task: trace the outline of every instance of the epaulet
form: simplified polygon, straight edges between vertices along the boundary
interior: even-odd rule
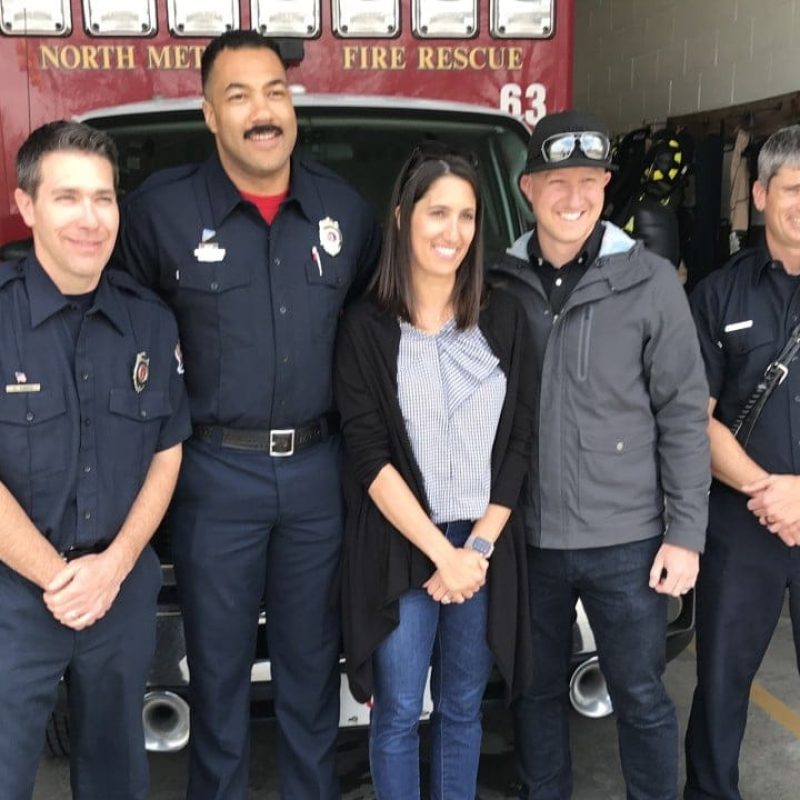
[[[335,182],[341,186],[349,188],[356,192],[355,188],[350,184],[336,172],[316,161],[304,158],[298,158],[294,162],[302,168],[316,177],[320,177]]]
[[[22,279],[24,272],[23,263],[24,259],[20,259],[15,261],[8,261],[0,262],[0,289],[14,280]]]
[[[745,248],[740,250],[732,256],[728,260],[724,265],[725,269],[733,268],[739,264],[742,261],[753,256],[754,252],[757,248]]]
[[[200,168],[201,164],[186,164],[169,168],[158,171],[150,175],[134,190],[127,197],[135,197],[141,194],[175,183],[182,181],[194,174]]]
[[[128,273],[118,268],[112,267],[106,271],[106,278],[114,287],[130,293],[143,300],[156,303],[165,307],[167,307],[163,300],[153,291],[141,284]]]

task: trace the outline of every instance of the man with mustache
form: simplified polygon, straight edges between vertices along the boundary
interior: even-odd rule
[[[340,442],[332,410],[331,365],[338,315],[346,299],[363,285],[377,257],[380,236],[371,211],[355,191],[328,170],[292,157],[298,129],[284,65],[275,44],[251,30],[227,32],[210,43],[202,58],[203,112],[217,151],[205,164],[164,171],[147,180],[126,204],[120,254],[128,270],[165,299],[178,316],[194,427],[170,515],[176,577],[183,614],[191,680],[192,732],[188,797],[192,800],[244,800],[248,793],[250,682],[260,604],[264,598],[279,738],[280,789],[282,798],[338,798],[334,757],[339,715],[339,619],[329,600],[343,532],[339,477]]]

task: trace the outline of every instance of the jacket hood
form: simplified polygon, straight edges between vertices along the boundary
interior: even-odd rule
[[[598,257],[630,252],[637,242],[615,225],[607,221],[600,221],[604,229]],[[532,229],[517,239],[507,251],[509,255],[528,261],[528,243],[533,233]]]

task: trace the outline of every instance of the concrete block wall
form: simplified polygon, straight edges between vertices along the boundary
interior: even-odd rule
[[[647,122],[658,122],[672,115],[685,114],[743,103],[800,90],[800,0],[575,0],[574,107],[589,109],[601,115],[615,132],[627,131]]]

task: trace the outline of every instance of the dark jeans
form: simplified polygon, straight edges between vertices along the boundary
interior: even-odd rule
[[[521,797],[532,800],[565,800],[572,795],[572,775],[569,742],[569,683],[575,603],[581,598],[596,639],[600,661],[616,712],[621,763],[629,800],[673,800],[677,797],[678,735],[675,709],[660,680],[665,667],[666,598],[648,587],[651,564],[662,541],[659,537],[639,542],[584,550],[550,550],[528,547],[528,555],[534,665],[533,683],[527,694],[514,705],[518,764],[523,784]]]
[[[425,590],[411,590],[400,597],[400,625],[380,644],[373,657],[374,679],[374,700],[370,724],[370,762],[373,783],[378,800],[413,800],[420,797],[418,728],[426,679],[431,666],[431,692],[434,709],[431,719],[431,775],[430,796],[432,800],[474,800],[482,735],[480,706],[493,663],[493,657],[486,642],[487,590],[483,588],[469,600],[461,604],[443,605],[431,599]],[[454,546],[461,547],[471,531],[472,522],[448,522],[445,534]]]
[[[684,797],[688,800],[740,800],[738,761],[748,713],[750,689],[780,616],[788,587],[791,619],[796,652],[800,655],[800,547],[788,548],[774,535],[762,528],[745,508],[743,498],[739,500],[740,521],[734,510],[726,521],[717,520],[709,533],[696,593],[697,611],[697,683],[686,737],[687,781]]]

